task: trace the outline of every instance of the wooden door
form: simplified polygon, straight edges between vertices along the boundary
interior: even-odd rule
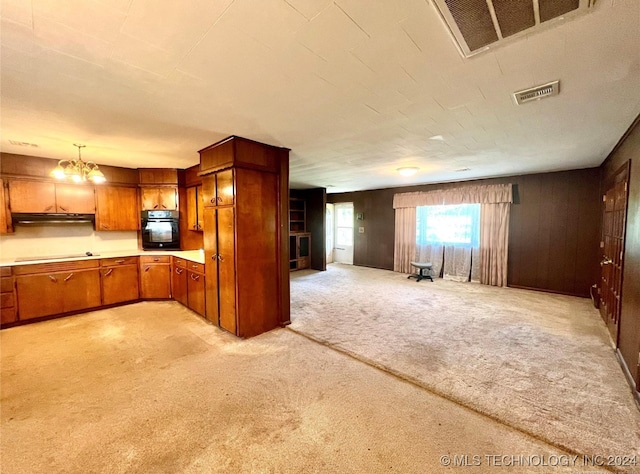
[[[83,184],[66,184],[58,183],[55,185],[56,205],[57,212],[62,213],[95,214],[96,209],[95,200],[95,191],[93,185]]]
[[[216,197],[216,178],[214,173],[209,175],[203,176],[202,181],[202,201],[205,207],[217,206]]]
[[[19,317],[21,321],[50,315],[62,313],[64,308],[63,303],[63,280],[69,273],[52,273],[50,274],[39,274],[19,276],[16,277],[16,283]]]
[[[195,272],[189,271],[187,280],[188,292],[188,307],[200,315],[204,316],[206,311],[205,306],[205,276]]]
[[[196,231],[203,231],[202,210],[203,206],[202,201],[202,186],[193,186],[186,189],[187,201],[187,225],[189,230]]]
[[[140,268],[140,294],[142,299],[171,299],[171,270],[169,264],[147,264],[141,263]]]
[[[600,296],[600,313],[607,326],[616,347],[618,346],[619,325],[621,312],[622,290],[622,281],[624,258],[624,251],[626,220],[626,213],[628,197],[628,163],[618,171],[609,185],[604,197],[603,216],[603,225],[601,247],[602,254],[601,263],[601,278],[599,290]]]
[[[138,211],[138,205],[137,188],[110,186],[101,185],[96,187],[96,231],[103,231],[130,230],[138,230],[140,222],[140,215]]]
[[[101,304],[101,296],[100,275],[98,269],[89,269],[87,270],[78,270],[70,271],[64,274],[59,274],[62,278],[63,304],[63,312],[77,311],[90,308],[99,307]]]
[[[233,205],[235,200],[235,190],[233,169],[229,169],[216,173],[216,186],[217,190],[216,199],[218,205]]]
[[[129,301],[133,301],[139,299],[138,274],[138,265],[124,265],[102,268],[101,271],[102,295],[102,305],[109,305]]]
[[[13,213],[56,213],[55,188],[54,183],[32,181],[12,180],[9,184],[9,190],[10,208]]]
[[[187,287],[187,270],[183,268],[175,266],[172,277],[172,286],[173,298],[185,306],[188,306]]]
[[[235,238],[234,207],[218,208],[217,215],[218,261],[219,311],[219,316],[220,326],[230,332],[237,334],[236,309]]]
[[[5,184],[4,180],[0,179],[0,234],[4,234],[8,232],[11,226],[9,225],[8,220],[7,205],[8,203],[6,199],[5,188]]]
[[[205,317],[216,325],[219,325],[219,309],[218,280],[217,230],[216,208],[206,207],[203,210],[203,220],[204,228],[203,241],[205,253],[205,272],[206,294],[205,303],[206,307],[205,312]]]

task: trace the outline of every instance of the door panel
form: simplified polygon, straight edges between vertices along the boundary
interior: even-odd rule
[[[211,174],[202,177],[202,200],[205,207],[217,206],[216,199],[216,179],[215,174]]]
[[[216,325],[219,325],[218,288],[218,269],[217,248],[217,228],[216,209],[211,207],[205,207],[203,212],[204,224],[204,229],[203,240],[205,252],[205,273],[206,295],[205,302],[206,308],[205,313],[205,317]]]
[[[56,197],[56,202],[57,212],[64,213],[95,214],[96,207],[95,204],[95,195],[94,186],[85,184],[63,184],[59,183],[55,185]]]
[[[233,175],[233,168],[216,173],[217,185],[217,205],[230,205],[234,204],[234,199],[235,195]]]
[[[72,271],[63,275],[63,285],[64,291],[63,308],[64,312],[77,311],[90,308],[98,307],[101,305],[100,282],[100,276],[98,268],[90,270]]]
[[[13,180],[9,182],[9,196],[11,211],[14,213],[56,213],[55,190],[55,184],[42,182],[30,181]]]
[[[236,287],[235,264],[235,241],[234,208],[220,208],[217,213],[218,247],[219,304],[220,315],[219,316],[220,326],[232,333],[236,334]]]
[[[108,305],[128,301],[136,300],[139,298],[138,281],[138,265],[124,265],[120,267],[109,267],[101,269],[102,277],[103,299],[103,305]]]
[[[50,274],[42,274],[18,276],[16,282],[19,317],[21,321],[49,315],[58,314],[63,312],[63,297],[64,299],[63,280],[67,274],[55,273]]]
[[[616,175],[615,182],[610,185],[605,194],[605,199],[603,209],[603,216],[601,274],[601,278],[599,291],[600,295],[600,313],[607,326],[613,341],[618,347],[618,338],[620,317],[621,313],[622,283],[627,202],[628,198],[628,168],[624,167]]]

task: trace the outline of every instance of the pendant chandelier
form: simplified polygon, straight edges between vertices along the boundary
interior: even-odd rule
[[[69,180],[78,183],[90,181],[96,184],[104,183],[106,179],[104,175],[99,169],[98,165],[93,162],[84,162],[81,158],[81,149],[87,145],[74,144],[78,149],[78,160],[60,160],[57,166],[51,171],[50,175],[55,178],[63,180]]]

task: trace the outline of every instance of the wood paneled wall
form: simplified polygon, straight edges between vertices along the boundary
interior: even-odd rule
[[[618,348],[632,377],[636,383],[636,390],[640,389],[640,117],[634,123],[625,136],[602,166],[603,176],[603,182],[625,163],[631,159],[631,169],[629,183],[629,194],[625,242],[621,315],[620,319]]]
[[[600,210],[599,192],[600,172],[598,168],[471,181],[386,189],[327,195],[328,202],[354,202],[354,213],[364,213],[364,220],[357,224],[365,227],[365,234],[354,233],[354,264],[393,270],[394,222],[393,197],[395,193],[424,191],[482,184],[514,183],[514,201],[511,209],[508,280],[510,286],[528,288],[588,297],[591,285],[596,282],[599,274],[598,257]]]

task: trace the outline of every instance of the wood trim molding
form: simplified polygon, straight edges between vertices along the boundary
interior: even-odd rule
[[[600,165],[603,169],[606,165],[612,158],[631,133],[635,128],[636,126],[640,126],[640,113],[633,121],[618,141],[611,151]]]

